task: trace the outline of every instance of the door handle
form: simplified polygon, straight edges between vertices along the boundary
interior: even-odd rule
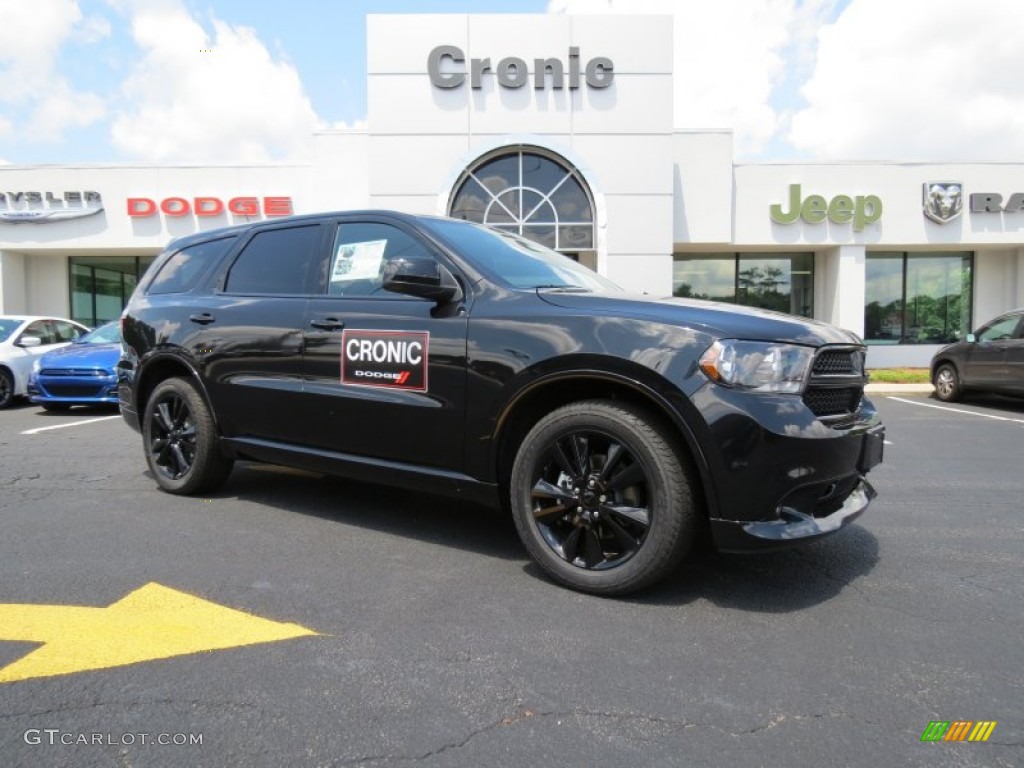
[[[344,322],[336,317],[324,317],[322,318],[315,318],[309,323],[312,327],[324,330],[341,330],[344,326]]]
[[[201,325],[205,325],[215,321],[215,317],[209,312],[203,312],[201,313],[196,313],[189,316],[189,320]]]

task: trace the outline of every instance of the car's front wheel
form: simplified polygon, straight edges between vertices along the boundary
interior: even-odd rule
[[[211,414],[203,398],[190,382],[181,378],[170,378],[159,384],[151,394],[146,404],[143,421],[143,438],[148,465],[158,484],[164,491],[185,495],[212,491],[223,483],[232,469],[233,461],[220,454],[217,444],[216,428]]]
[[[0,368],[0,410],[10,406],[14,400],[14,396],[15,389],[13,376],[11,372],[6,369]]]
[[[581,591],[604,595],[621,595],[641,589],[663,578],[678,565],[693,541],[698,517],[690,473],[668,436],[645,411],[624,404],[598,400],[569,404],[543,417],[525,436],[513,464],[510,487],[511,508],[520,538],[535,561],[555,580]]]
[[[934,385],[936,397],[943,402],[954,402],[961,398],[962,392],[957,371],[955,367],[950,363],[942,363],[936,371],[933,383]]]

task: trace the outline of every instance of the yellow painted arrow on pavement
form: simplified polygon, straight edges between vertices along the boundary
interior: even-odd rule
[[[233,609],[154,583],[149,583],[105,608],[52,605],[0,604],[0,641],[40,642],[44,645],[0,670],[0,683],[113,667],[201,652],[283,640],[319,634],[297,624],[276,622]]]

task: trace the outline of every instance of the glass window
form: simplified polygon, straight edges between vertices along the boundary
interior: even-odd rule
[[[673,294],[680,297],[695,298],[732,303],[736,302],[736,254],[678,254],[674,257],[673,270]]]
[[[201,243],[184,248],[175,253],[165,261],[147,288],[147,292],[153,294],[179,293],[188,291],[194,288],[200,277],[208,266],[226,252],[234,244],[234,238],[226,238],[218,240]]]
[[[787,255],[739,254],[737,276],[737,303],[811,318],[813,305],[813,253]]]
[[[27,336],[30,337],[36,337],[40,339],[42,345],[48,345],[56,342],[51,324],[46,320],[38,320],[28,325],[19,338],[20,340]]]
[[[155,260],[150,256],[89,256],[85,257],[70,257],[69,262],[69,276],[71,319],[88,326],[94,326],[119,317],[123,308],[138,282],[140,276]]]
[[[876,252],[867,254],[865,277],[865,340],[870,344],[946,344],[961,338],[971,329],[971,309],[973,253],[938,253]]]
[[[255,234],[244,247],[232,266],[228,275],[224,290],[231,293],[290,295],[304,295],[316,292],[316,276],[322,272],[320,244],[321,227],[317,224],[265,230]]]
[[[474,264],[495,280],[515,288],[576,288],[595,291],[622,291],[617,285],[566,256],[527,239],[509,233],[445,219],[434,219],[427,224],[441,239],[451,244],[455,250],[472,253]]]
[[[456,186],[449,205],[449,215],[454,218],[485,224],[505,232],[522,236],[559,251],[577,252],[595,249],[593,205],[588,191],[576,169],[537,150],[523,150],[489,157],[464,172]]]
[[[1016,315],[1000,318],[990,324],[979,332],[978,337],[979,341],[986,342],[1011,339],[1015,337],[1016,329],[1020,322],[1020,317]]]
[[[69,342],[78,338],[82,334],[82,330],[68,322],[59,320],[52,321],[54,336],[57,342]]]
[[[384,266],[391,260],[402,258],[433,258],[432,253],[420,242],[404,231],[392,225],[370,222],[343,223],[339,226],[332,254],[328,276],[328,293],[332,295],[355,296],[365,296],[373,294],[389,298],[398,298],[397,294],[389,294],[382,287]]]
[[[728,254],[675,254],[673,266],[673,294],[678,296],[741,304],[807,317],[813,317],[813,253],[778,254],[732,253]]]
[[[22,320],[15,318],[0,318],[0,342],[5,341],[18,327],[21,324]]]

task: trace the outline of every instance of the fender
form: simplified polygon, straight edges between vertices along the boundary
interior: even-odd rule
[[[692,457],[703,487],[707,491],[715,489],[708,461],[696,433],[704,422],[688,397],[679,389],[663,378],[651,384],[644,379],[651,378],[649,370],[637,365],[637,370],[631,375],[588,367],[565,369],[543,374],[524,383],[506,401],[499,413],[490,437],[490,465],[495,468],[500,459],[499,453],[504,432],[516,408],[531,396],[550,387],[572,382],[601,382],[633,391],[642,400],[653,406],[660,413],[668,418],[676,433],[682,437]],[[706,491],[705,500],[709,515],[714,516],[717,509],[716,493]]]
[[[159,381],[170,377],[162,376],[155,382],[151,383],[150,378],[156,375],[161,367],[172,368],[179,372],[187,372],[187,377],[196,388],[207,407],[219,435],[220,431],[219,417],[212,406],[211,400],[204,384],[193,364],[184,356],[169,350],[156,350],[138,363],[135,374],[137,380],[136,391],[144,391],[148,397]],[[135,402],[140,428],[141,429],[145,405]]]

